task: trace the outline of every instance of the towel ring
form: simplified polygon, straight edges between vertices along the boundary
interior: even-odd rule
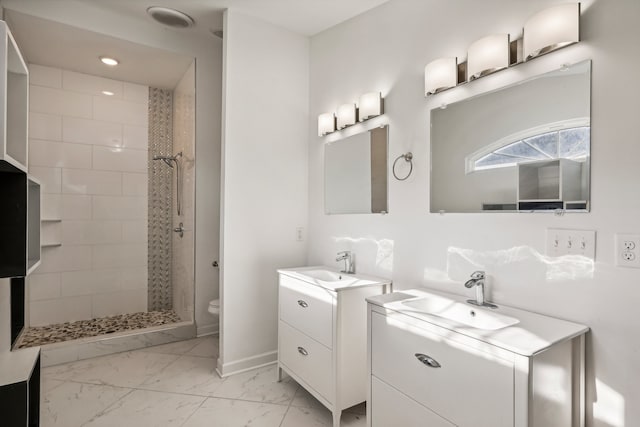
[[[412,161],[413,155],[411,152],[407,152],[406,154],[402,154],[396,158],[393,164],[392,171],[393,175],[397,180],[402,181],[406,180],[411,174],[412,173],[413,165]],[[410,168],[409,171],[405,177],[401,178],[397,176],[396,171],[396,166],[397,162],[402,158],[404,158],[404,160],[410,164]]]

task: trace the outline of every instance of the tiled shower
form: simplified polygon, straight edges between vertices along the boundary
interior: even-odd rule
[[[193,321],[193,262],[194,122],[194,75],[193,64],[175,88],[163,90],[30,63],[29,172],[42,182],[42,211],[43,259],[41,267],[29,278],[27,312],[29,327],[37,327],[151,311],[171,311],[174,320]],[[176,213],[176,171],[150,160],[153,154],[153,123],[157,122],[156,114],[162,114],[170,126],[164,131],[165,149],[185,152],[182,161],[182,201],[185,207],[180,218]],[[149,103],[160,90],[166,98],[162,109]],[[183,222],[186,231],[182,239],[171,230]]]

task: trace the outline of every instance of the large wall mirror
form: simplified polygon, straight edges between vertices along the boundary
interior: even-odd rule
[[[591,61],[584,61],[497,90],[431,110],[431,183],[430,212],[559,211],[589,211],[590,161],[590,103]]]
[[[325,213],[330,214],[383,213],[388,212],[387,201],[387,176],[388,126],[383,126],[339,140],[325,144],[324,155]]]

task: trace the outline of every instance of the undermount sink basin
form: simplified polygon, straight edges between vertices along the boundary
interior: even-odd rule
[[[446,319],[479,329],[488,330],[495,330],[504,328],[519,323],[519,320],[513,317],[501,314],[488,308],[477,307],[435,295],[426,296],[402,302],[403,305],[420,312]]]
[[[316,270],[309,270],[299,273],[305,275],[314,279],[323,281],[328,282],[342,281],[349,280],[354,280],[355,278],[346,274],[334,272],[329,270],[318,269]]]
[[[363,286],[379,282],[368,277],[357,274],[352,274],[342,273],[329,269],[325,269],[320,267],[306,269],[290,270],[287,274],[293,274],[298,277],[309,282],[314,283],[328,289],[334,290],[349,287]]]

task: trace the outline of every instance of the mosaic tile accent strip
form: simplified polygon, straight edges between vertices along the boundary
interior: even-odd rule
[[[111,334],[117,332],[140,329],[180,322],[179,316],[172,310],[163,310],[161,311],[141,312],[79,321],[62,323],[39,327],[31,327],[26,329],[17,343],[17,348],[37,346],[95,336]]]
[[[158,155],[167,156],[173,155],[173,91],[150,87],[149,92],[149,121],[148,222],[148,311],[171,309],[173,304],[172,279],[172,218],[173,170],[161,161],[152,161],[153,157]]]

